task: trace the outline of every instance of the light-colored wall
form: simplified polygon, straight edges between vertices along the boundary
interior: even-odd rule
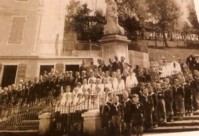
[[[42,55],[57,56],[61,55],[63,44],[64,28],[65,20],[65,16],[66,0],[44,0],[42,4],[42,16],[40,25],[39,42],[37,46],[38,46],[39,50],[39,55]]]
[[[16,0],[0,0],[0,56],[40,56],[45,55],[56,56],[60,55],[62,51],[63,41],[63,37],[65,20],[65,16],[66,0],[29,0],[20,2]],[[26,20],[24,28],[23,41],[22,45],[8,45],[8,37],[10,29],[12,22],[12,16],[22,16],[26,17]]]
[[[149,54],[148,53],[144,53],[131,50],[129,50],[129,64],[134,65],[132,66],[138,65],[142,67],[148,68],[149,66]]]
[[[19,2],[15,0],[0,0],[0,56],[27,56],[31,54],[33,46],[34,46],[34,39],[36,31],[37,13],[38,8],[39,0],[29,0],[26,2]],[[8,45],[8,38],[10,29],[12,22],[12,17],[14,16],[22,16],[26,17],[26,20],[24,28],[23,41],[21,42],[24,42],[20,45],[12,44],[14,45]]]

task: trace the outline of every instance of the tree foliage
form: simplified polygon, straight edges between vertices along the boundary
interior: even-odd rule
[[[99,10],[95,11],[94,15],[90,15],[91,11],[86,4],[81,5],[79,2],[74,2],[72,1],[67,8],[68,12],[67,18],[66,20],[66,24],[70,24],[69,27],[64,29],[71,29],[77,33],[78,39],[79,40],[86,40],[86,41],[90,40],[94,42],[98,42],[98,41],[103,35],[103,26],[106,22],[105,18],[103,15],[102,11]]]
[[[196,12],[194,8],[193,7],[192,9],[193,5],[191,5],[188,7],[190,12],[189,13],[189,19],[192,26],[191,25],[191,29],[192,33],[198,34],[199,36],[199,21],[198,23]]]
[[[134,40],[140,39],[143,35],[144,21],[147,17],[147,8],[148,8],[146,4],[144,4],[145,2],[145,0],[116,0],[116,2],[118,6],[118,13],[119,23],[125,30],[126,34],[129,39]]]
[[[160,29],[163,37],[163,42],[164,40],[165,47],[169,47],[168,46],[166,35],[166,31],[168,33],[173,31],[175,22],[177,21],[180,14],[179,8],[174,1],[175,0],[150,0],[149,2],[148,0],[149,12],[150,14],[151,12],[151,16],[155,23]]]

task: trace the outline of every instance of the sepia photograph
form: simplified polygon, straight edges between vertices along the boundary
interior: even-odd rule
[[[0,0],[0,136],[189,136],[199,136],[199,0]]]

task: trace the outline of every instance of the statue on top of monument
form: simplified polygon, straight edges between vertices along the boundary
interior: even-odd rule
[[[104,27],[104,34],[106,35],[111,34],[115,34],[124,35],[124,29],[119,25],[118,20],[117,4],[116,4],[115,0],[105,0],[106,2],[107,7],[106,8],[106,15],[107,23]]]

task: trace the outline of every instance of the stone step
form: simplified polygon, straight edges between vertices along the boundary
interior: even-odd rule
[[[159,127],[147,130],[146,129],[146,133],[164,133],[179,132],[194,131],[198,131],[199,130],[199,126],[198,125],[196,126],[159,126]]]
[[[193,116],[187,116],[183,117],[182,121],[183,120],[199,120],[199,115],[195,115]],[[174,120],[179,120],[179,117],[178,116],[174,116]]]
[[[195,115],[199,115],[199,111],[194,111],[193,114]]]
[[[23,130],[29,130],[33,129],[34,130],[35,129],[36,131],[39,127],[39,120],[23,120],[17,127],[18,129]]]
[[[178,116],[174,117],[174,121],[172,122],[168,122],[161,124],[156,128],[150,129],[145,132],[151,134],[152,133],[156,134],[174,132],[178,132],[195,131],[199,131],[199,112],[194,112],[194,115],[192,116],[186,116],[181,119],[180,120]]]
[[[167,127],[172,126],[194,126],[198,125],[199,127],[199,120],[183,120],[179,121],[167,122],[163,124],[158,125],[161,126],[169,126]]]
[[[38,130],[39,126],[39,120],[21,120],[23,121],[13,122],[15,123],[9,122],[5,122],[2,124],[0,124],[0,130],[5,130],[3,129],[12,130]]]
[[[0,130],[0,136],[38,136],[38,130],[24,130],[26,131],[22,130],[24,131],[18,130],[13,130],[15,131],[11,130]]]

